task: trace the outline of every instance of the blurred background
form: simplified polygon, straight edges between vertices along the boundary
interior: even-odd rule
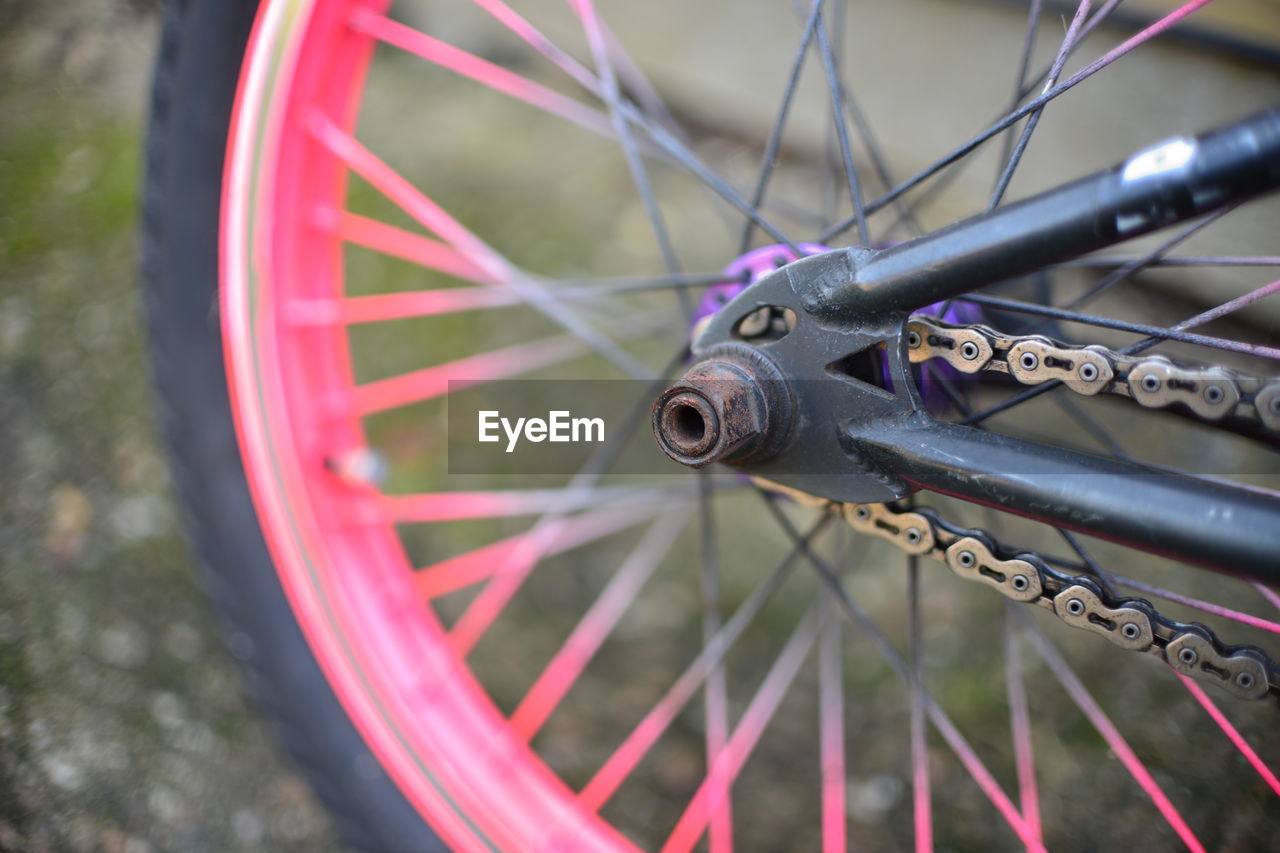
[[[178,520],[153,422],[141,315],[137,252],[141,146],[160,3],[65,0],[56,3],[0,1],[0,417],[0,823],[0,848],[9,851],[338,850],[328,819],[282,757],[243,693],[238,673],[199,590]]]
[[[0,617],[0,849],[17,851],[336,850],[331,823],[273,744],[269,728],[244,697],[234,664],[196,584],[152,420],[137,276],[137,220],[142,138],[160,0],[0,0]],[[381,151],[429,176],[441,161],[451,167],[433,189],[471,224],[499,227],[507,254],[533,269],[614,275],[653,252],[645,222],[616,159],[592,172],[555,136],[510,130],[459,82],[430,78],[442,94],[406,117],[399,97],[421,91],[422,69],[395,55],[378,66],[390,81],[362,116],[362,129],[385,137]],[[1116,86],[1091,100],[1069,99],[1047,116],[1014,192],[1020,195],[1101,166],[1162,136],[1235,118],[1277,96],[1280,7],[1272,0],[1223,0],[1203,38],[1156,49],[1116,67]],[[881,2],[850,50],[864,68],[891,68],[895,87],[866,87],[863,105],[893,147],[898,174],[912,172],[992,113],[989,80],[1006,80],[1026,12],[1025,3],[924,1],[901,21]],[[753,167],[772,112],[776,82],[790,55],[765,56],[773,26],[762,16],[735,19],[739,38],[708,49],[696,36],[747,3],[699,3],[697,20],[677,34],[659,27],[646,4],[602,4],[615,28],[656,58],[647,70],[686,123],[697,124],[696,104],[717,98],[723,121],[697,130],[700,154],[731,172]],[[1180,800],[1195,799],[1201,820],[1219,820],[1213,838],[1225,849],[1263,849],[1269,802],[1250,788],[1214,799],[1214,766],[1196,763],[1226,749],[1199,730],[1198,708],[1181,708],[1137,739]],[[871,846],[906,842],[896,827],[909,811],[909,780],[900,769],[900,743],[881,738],[883,719],[859,718],[868,765],[851,783],[850,813]],[[1046,751],[1066,807],[1086,819],[1093,808],[1136,795],[1077,716],[1065,715]],[[1001,750],[1006,722],[991,717],[991,666],[939,654],[940,689],[977,744]],[[521,213],[543,190],[521,183],[535,157],[556,154],[568,188],[582,180],[612,212],[601,219],[570,209],[532,224]],[[1151,323],[1176,318],[1202,298],[1206,278],[1168,273],[1147,278],[1142,304]],[[821,91],[813,74],[802,99],[818,154],[798,144],[780,183],[797,193],[825,191],[804,162],[823,158]],[[701,270],[723,259],[699,237],[707,221],[674,184],[663,188],[683,253]],[[994,173],[994,159],[965,173],[928,216],[933,227],[972,210]],[[426,5],[408,20],[496,59],[513,59],[460,16],[436,15]],[[997,601],[965,592],[930,602],[943,642],[959,608],[978,623],[998,616]],[[697,779],[697,731],[689,731],[687,750],[673,749],[652,773],[678,791]],[[1275,217],[1262,215],[1245,220],[1217,241],[1187,247],[1230,251],[1275,234]],[[584,761],[578,733],[560,727],[543,746],[569,775]],[[897,589],[873,576],[859,581],[858,594],[879,613],[898,613]],[[858,686],[864,699],[892,718],[903,700],[878,693],[885,671],[872,667]],[[382,261],[354,258],[362,280],[403,283],[416,273]],[[1168,3],[1131,3],[1126,26],[1102,33],[1093,57]],[[910,107],[937,92],[931,64],[953,68],[961,85],[927,113]],[[1222,333],[1274,335],[1276,311],[1262,308]],[[483,166],[501,190],[504,211],[487,211],[471,171]],[[1244,709],[1239,724],[1254,737],[1274,726],[1273,709]],[[495,166],[490,146],[519,132],[522,146]],[[1259,282],[1224,276],[1214,292],[1220,301]],[[989,814],[969,789],[955,797],[957,814]],[[1039,57],[1050,56],[1062,30],[1048,14]],[[1064,639],[1096,676],[1092,640]],[[958,769],[939,756],[938,784],[963,784]],[[539,648],[541,623],[507,628]],[[1101,695],[1122,704],[1130,685],[1113,682]],[[765,781],[746,785],[766,799],[784,796]],[[671,812],[672,803],[656,803],[634,819]],[[355,188],[355,202],[377,212],[379,202]],[[890,563],[892,551],[873,549],[872,568]],[[967,29],[988,51],[950,37]],[[1191,434],[1169,449],[1181,453],[1198,445]],[[390,372],[390,355],[361,369]],[[566,590],[550,586],[540,601],[561,600]],[[490,674],[501,694],[504,675],[496,662]],[[1128,831],[1142,839],[1145,810]],[[1240,463],[1232,450],[1209,465]],[[1269,738],[1266,757],[1278,758],[1278,738]],[[696,589],[680,587],[693,614]],[[895,27],[913,28],[910,38],[891,38]]]

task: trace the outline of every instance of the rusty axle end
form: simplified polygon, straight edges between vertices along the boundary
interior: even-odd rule
[[[694,365],[656,400],[653,409],[653,429],[660,448],[674,460],[698,469],[714,462],[740,463],[763,460],[778,450],[789,432],[791,411],[790,393],[779,371],[764,357],[750,347],[728,346],[719,348]]]

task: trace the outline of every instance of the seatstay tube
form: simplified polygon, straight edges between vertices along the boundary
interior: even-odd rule
[[[824,295],[825,311],[844,315],[913,310],[996,282],[1023,275],[1280,188],[1280,106],[1197,137],[1178,137],[1140,152],[1111,168],[890,248],[862,253],[854,281]]]

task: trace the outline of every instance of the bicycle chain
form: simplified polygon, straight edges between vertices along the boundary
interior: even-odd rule
[[[1270,695],[1280,698],[1280,666],[1257,646],[1225,644],[1212,629],[1198,622],[1182,622],[1160,614],[1150,602],[1142,598],[1113,596],[1094,577],[1060,572],[1035,553],[1010,549],[980,529],[967,529],[949,523],[927,508],[898,509],[886,503],[845,504],[831,501],[757,477],[752,480],[760,487],[785,495],[804,504],[837,512],[853,530],[887,539],[907,553],[941,562],[962,578],[989,586],[1013,601],[1041,605],[1070,626],[1092,632],[1125,649],[1149,654],[1163,661],[1180,674],[1214,683],[1241,699],[1261,700]]]
[[[959,325],[920,315],[912,317],[907,324],[908,352],[912,364],[940,357],[960,373],[1002,372],[1024,385],[1036,385],[1056,379],[1077,393],[1088,396],[1106,393],[1128,397],[1147,408],[1163,408],[1179,404],[1204,421],[1215,422],[1232,416],[1265,430],[1280,433],[1280,379],[1258,377],[1218,366],[1197,368],[1178,365],[1163,356],[1129,356],[1098,345],[1070,346],[1041,335],[1011,336],[979,324]]]
[[[1199,623],[1184,623],[1162,615],[1145,598],[1113,597],[1093,576],[1073,575],[1052,568],[1037,554],[1013,551],[999,544],[984,530],[959,528],[926,509],[900,510],[884,503],[867,504],[832,504],[853,529],[887,539],[909,554],[931,558],[946,565],[961,578],[987,585],[1013,601],[1041,605],[1070,626],[1096,633],[1119,647],[1156,656],[1181,674],[1212,682],[1240,698],[1259,700],[1272,693],[1280,698],[1280,667],[1256,646],[1228,646],[1209,628]]]

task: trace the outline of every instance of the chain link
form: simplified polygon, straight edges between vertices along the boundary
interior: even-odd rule
[[[831,504],[856,531],[884,538],[910,554],[931,558],[946,565],[961,578],[989,586],[1013,601],[1040,605],[1070,626],[1098,634],[1120,648],[1147,653],[1167,662],[1175,671],[1216,684],[1242,699],[1263,699],[1270,693],[1280,696],[1280,667],[1259,648],[1223,643],[1212,630],[1198,623],[1183,623],[1162,615],[1144,598],[1113,597],[1095,578],[1087,575],[1073,575],[1054,569],[1035,553],[1009,551],[983,530],[959,528],[944,521],[929,509],[902,510],[885,503],[866,504]],[[760,483],[776,490],[775,484]]]
[[[961,373],[1004,372],[1022,384],[1037,385],[1055,379],[1077,393],[1091,397],[1103,393],[1128,397],[1147,408],[1163,408],[1179,405],[1204,421],[1219,422],[1231,416],[1256,428],[1280,434],[1280,379],[1258,377],[1218,366],[1200,368],[1176,365],[1164,356],[1128,356],[1098,345],[1077,346],[1065,344],[1040,335],[1011,336],[982,325],[955,325],[928,316],[915,316],[907,323],[908,353],[913,364],[939,357]]]

